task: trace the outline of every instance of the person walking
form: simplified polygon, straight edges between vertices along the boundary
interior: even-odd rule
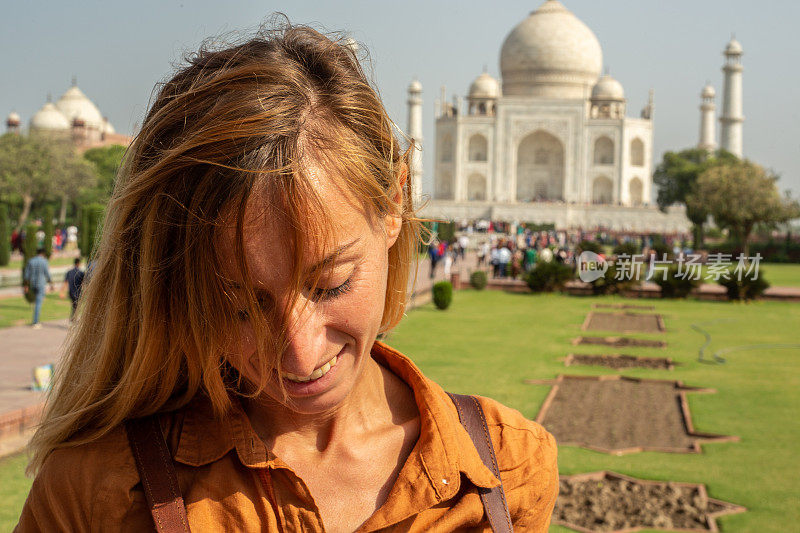
[[[64,279],[64,284],[62,288],[62,298],[64,297],[64,293],[67,292],[71,301],[70,322],[73,320],[81,290],[82,285],[84,278],[84,272],[80,269],[81,261],[80,257],[74,260],[74,267],[67,272]]]
[[[42,304],[46,291],[46,286],[49,282],[52,291],[52,282],[49,271],[49,265],[43,248],[38,248],[36,256],[29,260],[25,267],[23,275],[24,283],[24,290],[26,294],[30,291],[33,291],[34,297],[34,311],[32,323],[32,328],[39,329],[42,327],[39,321]]]

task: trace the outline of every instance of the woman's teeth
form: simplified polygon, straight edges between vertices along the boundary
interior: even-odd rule
[[[338,361],[338,355],[337,355],[322,366],[313,371],[311,375],[305,377],[301,377],[288,372],[282,372],[283,377],[291,381],[302,383],[318,379],[326,374]]]

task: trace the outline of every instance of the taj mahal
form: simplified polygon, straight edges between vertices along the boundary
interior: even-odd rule
[[[423,216],[453,219],[499,219],[554,224],[559,228],[605,228],[624,231],[685,232],[691,227],[682,208],[672,208],[663,214],[654,204],[653,168],[654,93],[651,89],[646,106],[635,117],[629,116],[622,84],[606,73],[601,75],[604,60],[601,46],[593,31],[557,0],[547,0],[507,34],[500,52],[501,81],[484,72],[472,82],[465,100],[457,96],[448,101],[444,88],[436,104],[435,139],[431,146],[422,142],[421,82],[414,80],[408,88],[408,133],[420,146],[434,151],[433,196],[422,209]],[[729,44],[726,53],[726,115],[721,118],[723,147],[741,156],[741,46]],[[714,148],[713,88],[705,87],[702,93],[700,144],[709,149]],[[417,192],[421,190],[422,165],[418,150],[412,159],[411,172]]]

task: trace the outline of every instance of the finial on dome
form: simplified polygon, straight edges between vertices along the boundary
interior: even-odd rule
[[[47,103],[51,103],[52,101],[52,93],[50,92],[48,92],[46,97],[46,101]]]
[[[71,80],[71,86],[75,87],[76,85],[77,87],[77,76],[73,74]]]

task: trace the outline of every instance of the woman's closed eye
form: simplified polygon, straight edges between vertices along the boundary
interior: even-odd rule
[[[336,287],[324,287],[313,289],[311,292],[310,299],[315,302],[332,300],[343,295],[351,290],[352,286],[352,276]],[[237,311],[238,320],[245,321],[249,320],[250,315],[247,309],[241,309]],[[267,299],[258,298],[258,305],[262,310],[269,304]]]
[[[312,291],[311,298],[314,301],[325,301],[334,299],[348,292],[352,287],[352,276],[338,286],[330,288],[317,288]]]

